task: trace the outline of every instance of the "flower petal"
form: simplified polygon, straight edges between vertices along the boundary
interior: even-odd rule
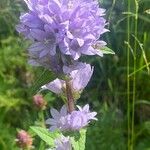
[[[89,104],[87,104],[83,107],[83,111],[87,113],[89,112]]]
[[[67,109],[66,105],[63,105],[63,106],[60,111],[61,116],[66,116],[67,114]]]
[[[51,108],[50,111],[53,118],[57,120],[57,119],[61,119],[59,118],[61,117],[59,112],[55,109],[53,108]]]
[[[47,119],[45,123],[48,124],[52,125],[56,125],[57,123],[58,122],[54,119],[50,118],[48,119]]]
[[[43,89],[47,89],[57,94],[61,94],[62,93],[62,89],[63,85],[65,82],[64,81],[57,78],[58,79],[56,79],[53,81],[41,87]]]
[[[58,128],[56,126],[52,126],[48,129],[51,131],[54,131]]]

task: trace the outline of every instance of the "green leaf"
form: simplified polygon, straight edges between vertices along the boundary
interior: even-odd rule
[[[136,104],[141,104],[150,105],[150,101],[148,100],[139,100],[134,103]]]
[[[74,150],[85,150],[86,136],[86,129],[82,129],[78,135],[76,134],[72,137],[71,138],[72,145]]]
[[[147,9],[145,12],[148,14],[150,14],[150,9]]]
[[[115,54],[115,52],[106,46],[102,47],[100,49],[103,53],[104,54]]]
[[[45,128],[32,126],[30,127],[32,131],[33,130],[42,140],[46,142],[49,146],[54,147],[54,141],[59,135],[60,134],[56,131],[57,132],[50,132]]]

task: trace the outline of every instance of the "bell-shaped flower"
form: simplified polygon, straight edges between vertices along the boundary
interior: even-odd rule
[[[98,114],[95,112],[90,112],[89,110],[89,106],[88,104],[83,107],[83,108],[79,106],[76,106],[80,109],[78,111],[74,111],[69,115],[68,116],[68,123],[71,130],[81,130],[79,129],[83,128],[89,124],[91,120],[97,120],[97,118],[95,116]]]
[[[83,108],[78,105],[77,106],[80,112],[85,113],[83,114],[87,115],[87,119],[89,120],[93,119],[91,120],[97,120],[97,118],[95,116],[98,114],[95,112],[90,112],[89,108],[89,104],[86,104]]]
[[[50,130],[50,131],[54,131],[56,129],[64,130],[68,128],[67,123],[67,109],[65,105],[61,108],[60,112],[59,113],[56,109],[52,108],[50,111],[52,118],[50,118],[46,120],[46,124],[51,125]]]
[[[79,110],[75,110],[70,113],[67,112],[67,110],[66,106],[63,106],[59,112],[55,109],[52,108],[51,110],[51,114],[53,118],[50,118],[46,120],[46,124],[49,124],[51,126],[50,129],[52,131],[58,129],[62,131],[70,131],[80,130],[80,129],[85,127],[89,124],[91,120],[97,120],[97,118],[95,116],[98,114],[95,112],[90,112],[89,107],[89,105],[88,104],[83,107],[83,108],[79,106],[76,106],[80,109]]]

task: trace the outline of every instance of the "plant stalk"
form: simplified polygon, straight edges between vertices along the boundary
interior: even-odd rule
[[[128,144],[127,149],[130,150],[130,142],[131,144],[130,135],[131,131],[130,124],[130,76],[129,78],[130,70],[130,50],[128,45],[127,50],[127,121],[128,135],[128,140],[127,138]],[[129,45],[130,43],[130,17],[128,14],[127,21],[127,39]],[[130,12],[130,0],[128,0],[128,12]]]
[[[131,137],[131,141],[132,145],[131,150],[135,149],[134,148],[134,126],[135,112],[135,106],[136,92],[136,74],[134,74],[133,77],[133,91],[132,106],[132,120],[131,118],[132,123],[131,127],[132,127]],[[136,39],[138,35],[137,32],[137,26],[138,12],[138,2],[139,1],[135,0],[135,19],[134,32]],[[134,60],[134,67],[133,65],[134,72],[136,72],[136,68],[137,62],[136,58],[137,50],[137,42],[135,38],[134,40],[134,57],[135,55]]]
[[[74,98],[73,97],[72,86],[69,80],[66,80],[66,91],[67,101],[68,111],[70,114],[73,110],[74,112],[75,107],[74,109]]]

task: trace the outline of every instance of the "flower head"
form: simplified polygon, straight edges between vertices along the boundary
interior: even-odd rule
[[[87,125],[88,123],[87,115],[79,111],[74,111],[69,115],[68,116],[68,120],[69,128],[72,130],[79,130]]]
[[[18,132],[16,141],[19,147],[25,149],[23,148],[31,149],[32,147],[32,145],[33,141],[31,137],[26,131],[22,130]]]
[[[57,129],[59,129],[63,131],[72,130],[80,130],[80,129],[85,127],[89,124],[91,120],[97,120],[97,118],[95,117],[97,113],[95,112],[90,112],[89,110],[89,106],[88,104],[83,107],[83,108],[79,106],[76,106],[80,109],[78,110],[72,111],[71,113],[67,113],[67,109],[66,106],[63,106],[60,111],[59,113],[56,109],[51,109],[51,114],[53,118],[50,118],[46,120],[46,124],[47,124],[51,125],[50,130],[53,131]]]
[[[90,120],[97,120],[97,118],[95,116],[98,114],[95,112],[90,112],[89,108],[89,104],[86,104],[83,108],[78,105],[77,106],[80,112],[81,112],[86,115],[87,115],[87,119]]]
[[[37,108],[44,109],[46,108],[47,103],[44,99],[42,95],[38,94],[37,94],[33,96],[33,100],[34,104]]]
[[[70,56],[71,59],[76,60],[82,55],[97,55],[101,56],[103,55],[102,51],[96,49],[96,44],[103,45],[103,41],[98,41],[102,34],[108,30],[105,29],[106,21],[103,17],[105,10],[100,8],[97,0],[93,1],[93,0],[50,0],[24,0],[29,8],[29,12],[21,15],[20,19],[20,23],[17,27],[17,31],[22,34],[28,39],[32,40],[33,43],[29,49],[29,53],[32,61],[33,59],[37,64],[45,67],[46,63],[52,65],[51,58],[52,57],[57,55],[56,49],[59,51],[60,55],[65,56]],[[35,63],[30,64],[36,64]]]
[[[63,93],[63,88],[65,88],[65,81],[63,80],[61,80],[57,78],[58,79],[56,79],[51,82],[47,84],[42,86],[42,88],[41,86],[42,90],[46,90],[47,89],[57,94],[59,94]]]
[[[68,123],[71,130],[79,130],[84,127],[88,125],[90,122],[90,120],[97,120],[97,118],[95,118],[95,117],[97,113],[95,112],[90,112],[89,110],[89,106],[88,104],[86,105],[82,108],[83,107],[78,106],[79,110],[77,111],[73,111],[68,117]]]
[[[83,64],[83,67],[77,70],[72,71],[70,74],[70,76],[72,80],[71,80],[73,87],[74,90],[77,91],[82,91],[87,85],[90,80],[93,73],[94,68],[92,67],[88,64]]]
[[[67,127],[67,109],[65,105],[61,108],[61,109],[59,113],[56,109],[52,108],[50,111],[51,114],[53,118],[50,118],[46,120],[46,124],[47,124],[51,125],[50,130],[50,131],[54,131],[56,129],[65,130]]]

